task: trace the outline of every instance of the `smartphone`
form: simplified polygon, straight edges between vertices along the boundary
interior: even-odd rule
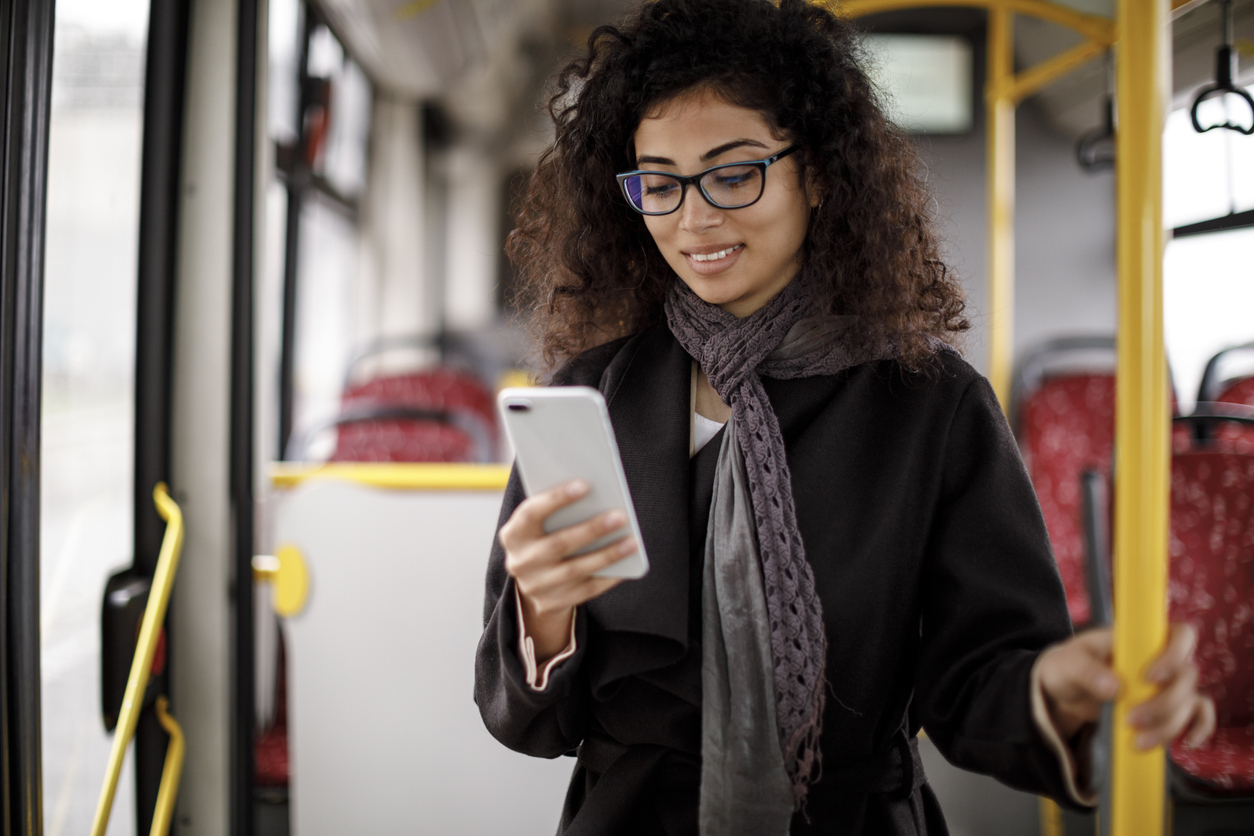
[[[599,390],[583,386],[531,388],[507,388],[498,393],[498,407],[510,442],[514,449],[521,481],[529,497],[580,477],[592,486],[587,496],[553,513],[545,523],[547,533],[582,522],[603,512],[618,508],[626,514],[627,524],[586,546],[579,554],[593,551],[629,535],[636,540],[638,549],[595,574],[602,577],[640,578],[648,572],[648,562],[605,401]]]

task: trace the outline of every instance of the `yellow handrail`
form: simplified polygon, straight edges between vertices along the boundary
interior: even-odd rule
[[[851,17],[861,17],[866,15],[898,10],[934,7],[969,7],[993,9],[1001,9],[1009,13],[1025,15],[1048,21],[1073,30],[1090,39],[1109,45],[1114,39],[1114,23],[1110,19],[1077,11],[1060,3],[1049,0],[816,0],[836,14]]]
[[[989,10],[987,38],[986,119],[986,184],[988,221],[987,260],[987,308],[990,314],[988,377],[1004,410],[1009,408],[1013,350],[1015,238],[1014,233],[1015,191],[1015,99],[1010,95],[1014,79],[1013,50],[1013,15],[1010,8],[993,6]]]
[[[1017,103],[1037,92],[1059,78],[1105,52],[1110,45],[1094,40],[1085,40],[1076,46],[1014,74],[1008,95]]]
[[[353,463],[347,462],[314,464],[278,462],[270,465],[270,478],[273,486],[279,488],[292,488],[307,480],[326,479],[355,482],[376,487],[397,490],[475,491],[496,491],[505,489],[511,468],[506,464],[416,463]]]
[[[135,732],[150,674],[153,659],[169,599],[184,539],[184,526],[181,510],[170,497],[165,483],[159,483],[154,490],[154,499],[159,515],[168,522],[142,621],[136,649],[124,694],[104,781],[91,830],[92,836],[104,836],[111,810],[126,749]],[[164,836],[170,821],[183,759],[183,736],[177,724],[165,711],[165,701],[158,701],[158,719],[172,736],[153,821],[152,836]]]
[[[167,752],[150,832],[150,836],[164,836],[168,833],[181,775],[185,752],[185,738],[180,725],[168,712],[168,698],[163,695],[157,698],[155,707],[158,720],[170,737],[170,741]]]
[[[1131,708],[1153,696],[1156,689],[1144,679],[1146,667],[1165,645],[1167,633],[1167,599],[1170,465],[1168,373],[1164,348],[1162,267],[1163,247],[1161,171],[1165,106],[1170,96],[1170,34],[1168,0],[1118,0],[1116,180],[1118,303],[1115,453],[1114,619],[1114,667],[1124,686],[1115,705],[1110,786],[1110,822],[1101,827],[1106,836],[1164,834],[1165,759],[1162,747],[1143,752],[1134,747],[1135,731],[1126,721]]]

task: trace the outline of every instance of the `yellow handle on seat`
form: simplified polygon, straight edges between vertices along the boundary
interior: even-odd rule
[[[294,545],[282,545],[274,555],[259,555],[254,557],[252,563],[254,580],[258,582],[271,582],[274,588],[273,606],[279,616],[287,618],[299,614],[304,608],[308,598],[309,586],[309,574],[302,552]]]

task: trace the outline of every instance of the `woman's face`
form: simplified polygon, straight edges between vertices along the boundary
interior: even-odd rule
[[[661,253],[678,276],[702,299],[740,317],[748,316],[774,297],[796,276],[811,209],[817,204],[817,195],[800,181],[796,154],[775,162],[767,171],[763,195],[754,205],[736,209],[718,209],[706,201],[695,186],[689,186],[679,210],[667,215],[645,216],[646,225]],[[758,112],[728,103],[709,89],[697,89],[667,101],[643,119],[633,138],[638,168],[692,175],[719,164],[764,159],[788,147],[789,142],[776,136]]]

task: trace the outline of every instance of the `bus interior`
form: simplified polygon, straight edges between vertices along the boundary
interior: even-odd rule
[[[539,363],[504,246],[527,175],[554,134],[541,103],[553,72],[632,5],[618,0],[26,0],[0,4],[6,50],[3,239],[3,540],[5,833],[222,835],[552,832],[571,763],[525,758],[490,738],[470,697],[486,560],[512,455],[494,412],[497,389],[536,382]],[[1170,402],[1153,442],[1172,450],[1159,488],[1171,535],[1146,553],[1165,586],[1149,609],[1199,626],[1201,683],[1215,695],[1222,727],[1207,750],[1158,752],[1157,773],[1116,774],[1113,825],[950,766],[925,739],[922,759],[955,836],[1095,833],[1254,834],[1254,211],[1254,0],[830,0],[865,32],[865,59],[893,120],[914,138],[952,270],[961,277],[974,327],[961,351],[995,385],[1038,492],[1076,626],[1110,619],[1110,528],[1135,479],[1115,491],[1116,381],[1133,360],[1170,371]],[[1141,184],[1158,204],[1147,231],[1147,337],[1130,337],[1124,230],[1128,188]],[[1133,17],[1158,27],[1157,82],[1119,77],[1135,57]],[[1116,589],[1113,621],[1134,616]],[[1149,830],[1121,809],[1149,807]]]

